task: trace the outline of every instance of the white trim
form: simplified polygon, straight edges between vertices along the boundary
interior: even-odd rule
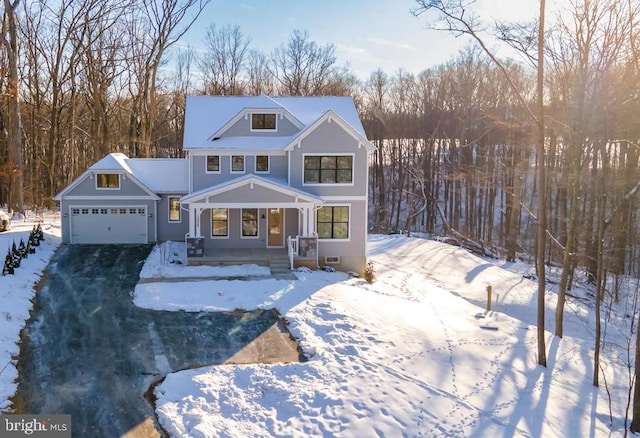
[[[230,239],[230,208],[217,206],[209,208],[210,222],[209,220],[210,230],[210,239],[226,240]],[[227,231],[226,229],[227,234],[223,236],[214,236],[213,233],[214,229],[213,224],[213,216],[212,211],[214,208],[225,209],[227,213],[226,215]]]
[[[364,201],[368,200],[368,197],[364,195],[359,195],[355,196],[322,196],[322,198],[326,201],[346,202],[351,201]]]
[[[177,224],[182,223],[182,207],[180,201],[181,196],[176,195],[172,195],[174,196],[167,196],[167,206],[168,214],[167,219],[169,224]],[[179,219],[177,220],[171,220],[171,199],[177,199],[178,203],[178,207]]]
[[[255,240],[260,238],[260,208],[252,207],[247,208],[243,207],[239,208],[240,212],[240,240]],[[243,235],[243,209],[256,209],[256,224],[257,234],[254,236],[247,236]]]
[[[352,234],[352,209],[353,209],[351,204],[324,204],[319,208],[326,207],[348,207],[348,228],[347,232],[349,237],[345,239],[323,238],[318,235],[318,241],[325,242],[350,242]],[[318,234],[318,228],[317,211],[316,209],[315,216],[316,230],[316,234]]]
[[[81,196],[66,196],[62,199],[66,202],[69,201],[78,201],[82,200],[99,201],[104,200],[115,201],[119,200],[123,201],[136,200],[145,200],[154,201],[160,199],[159,197],[155,197],[147,196],[149,197],[141,196],[104,196],[100,195],[88,196],[85,195]]]
[[[292,139],[292,141],[283,149],[290,151],[297,147],[301,147],[301,141],[311,134],[318,127],[325,122],[331,123],[334,121],[346,132],[358,142],[359,148],[361,144],[366,146],[367,150],[373,150],[375,148],[369,141],[332,109],[330,109],[308,126]]]
[[[244,117],[249,119],[250,132],[254,132],[258,133],[263,132],[278,132],[278,112],[272,111],[262,111],[254,110],[256,111],[247,112]],[[253,115],[274,115],[275,119],[275,128],[271,129],[263,128],[264,129],[258,128],[253,128]]]
[[[302,186],[327,187],[350,187],[355,186],[355,153],[302,153],[301,182]],[[351,166],[352,179],[351,183],[305,183],[305,157],[336,157],[340,156],[351,156],[352,160],[352,168]]]
[[[229,173],[232,174],[242,174],[246,173],[246,156],[243,154],[245,153],[241,154],[236,153],[229,156]],[[242,171],[233,170],[233,158],[235,157],[242,157],[243,169]]]
[[[73,235],[72,218],[73,216],[72,209],[79,209],[80,211],[83,209],[105,209],[109,210],[114,208],[119,210],[123,208],[128,209],[138,209],[143,208],[145,211],[144,215],[139,215],[144,217],[146,241],[147,243],[149,240],[149,210],[148,206],[143,204],[135,205],[109,204],[97,204],[95,205],[90,204],[86,205],[68,205],[68,217],[69,239],[69,243],[73,245]],[[103,214],[98,212],[97,216],[101,216]],[[81,213],[75,216],[83,216]]]
[[[281,149],[224,149],[210,148],[206,149],[202,148],[204,149],[192,150],[190,151],[190,155],[201,157],[209,155],[218,155],[222,157],[233,155],[238,155],[240,152],[246,156],[259,155],[281,156],[285,156],[288,152]]]
[[[254,156],[254,172],[257,174],[270,174],[271,172],[271,159],[270,155],[264,154],[257,154],[255,155]],[[258,156],[263,156],[267,158],[267,169],[266,171],[260,170],[257,169],[257,160]]]
[[[121,190],[122,186],[122,176],[120,172],[116,172],[110,171],[112,172],[102,171],[97,171],[92,175],[96,177],[94,178],[95,184],[95,189],[98,191],[110,191]],[[118,187],[99,187],[98,184],[99,175],[118,175]]]
[[[221,161],[221,155],[217,154],[206,154],[204,160],[205,174],[220,174],[221,172],[222,165]],[[212,171],[208,170],[208,157],[211,156],[213,157],[216,156],[218,157],[218,168],[220,168],[216,171]],[[189,178],[193,179],[191,173]]]

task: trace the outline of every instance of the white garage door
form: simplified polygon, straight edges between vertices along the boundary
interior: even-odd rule
[[[78,244],[143,243],[148,243],[147,230],[147,212],[145,207],[129,207],[116,206],[112,207],[71,207],[70,225],[71,231],[71,243]]]

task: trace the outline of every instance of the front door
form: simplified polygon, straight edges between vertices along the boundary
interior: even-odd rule
[[[279,208],[268,208],[268,236],[267,245],[270,247],[284,247],[283,213],[283,210]]]

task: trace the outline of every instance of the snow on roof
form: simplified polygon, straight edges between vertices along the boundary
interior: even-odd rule
[[[281,150],[292,141],[295,136],[266,137],[250,137],[246,136],[234,137],[224,137],[209,141],[202,147],[212,147],[216,149],[229,149],[233,150],[237,149],[248,150]]]
[[[329,110],[333,110],[337,114],[358,133],[366,138],[364,130],[352,98],[347,96],[317,96],[269,97],[261,94],[260,96],[187,96],[186,102],[183,147],[189,149],[218,148],[225,143],[212,143],[210,138],[232,119],[245,109],[258,110],[278,110],[287,112],[303,124],[303,128],[309,126]],[[287,142],[282,142],[283,149]]]
[[[153,192],[158,193],[188,193],[188,161],[185,159],[150,159],[138,158],[130,159],[125,154],[119,153],[111,153],[100,160],[90,167],[89,170],[94,171],[125,171],[137,179]]]
[[[189,189],[188,160],[184,159],[128,159],[127,163],[131,169],[131,173],[151,190],[156,193],[188,193]]]
[[[99,171],[119,171],[123,170],[131,173],[131,170],[127,164],[128,157],[122,153],[110,153],[94,164],[88,170]]]

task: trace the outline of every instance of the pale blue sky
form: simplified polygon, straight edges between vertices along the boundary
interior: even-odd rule
[[[216,26],[239,25],[242,33],[252,39],[251,47],[267,52],[286,42],[294,29],[307,30],[311,39],[321,44],[330,43],[335,44],[339,66],[348,63],[359,78],[365,79],[379,67],[389,74],[393,74],[401,67],[413,74],[450,60],[465,44],[466,39],[454,37],[446,33],[426,29],[426,17],[415,17],[409,12],[417,4],[412,0],[212,0],[182,43],[190,45],[197,49],[201,46],[207,28],[212,21]],[[486,15],[499,11],[526,17],[535,12],[538,0],[481,0],[480,11],[487,11]]]

